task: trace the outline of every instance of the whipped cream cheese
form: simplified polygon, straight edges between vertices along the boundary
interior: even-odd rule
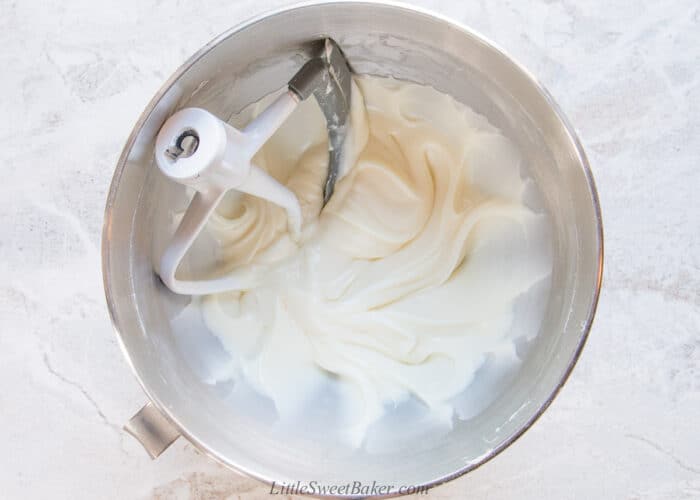
[[[301,240],[295,241],[288,235],[285,211],[263,200],[232,191],[208,223],[207,232],[219,244],[227,270],[251,275],[251,289],[205,297],[201,305],[206,326],[218,337],[233,360],[228,377],[244,380],[273,403],[280,420],[298,418],[322,391],[333,385],[344,417],[337,422],[345,440],[360,446],[368,428],[388,411],[409,399],[417,401],[438,419],[450,423],[454,413],[470,415],[470,408],[458,408],[458,396],[470,390],[476,374],[491,356],[505,353],[506,362],[516,365],[515,341],[536,336],[542,314],[527,314],[527,325],[516,322],[516,300],[548,279],[551,269],[550,243],[546,237],[547,216],[527,207],[524,200],[531,184],[522,174],[519,150],[482,116],[433,88],[376,77],[357,77],[353,86],[351,133],[345,148],[345,166],[329,203],[322,209],[322,190],[327,168],[327,140],[323,116],[312,98],[301,105],[255,158],[255,162],[293,190],[301,202],[304,220]],[[246,122],[265,107],[269,98],[246,109],[236,120]]]

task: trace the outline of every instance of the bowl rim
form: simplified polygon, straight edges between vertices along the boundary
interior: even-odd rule
[[[137,120],[121,152],[110,185],[105,207],[101,243],[103,285],[111,322],[117,337],[118,344],[130,368],[147,397],[160,412],[176,427],[179,432],[203,454],[230,469],[271,486],[273,479],[233,463],[213,450],[205,443],[186,429],[171,412],[145,384],[135,366],[121,335],[120,323],[111,286],[109,240],[108,236],[113,206],[127,159],[140,132],[156,106],[173,85],[197,62],[227,38],[268,18],[311,7],[348,4],[387,7],[427,17],[446,24],[490,48],[508,60],[529,82],[545,101],[561,124],[576,154],[576,158],[585,176],[594,209],[597,244],[597,265],[595,285],[591,291],[589,310],[582,328],[579,340],[561,378],[545,401],[519,429],[500,444],[475,460],[448,474],[413,486],[419,488],[431,489],[461,476],[485,464],[515,442],[533,425],[552,403],[569,378],[582,352],[590,332],[599,301],[602,284],[604,253],[604,241],[602,217],[598,193],[587,156],[574,128],[552,96],[535,76],[498,45],[477,31],[456,20],[428,9],[393,0],[308,0],[281,7],[267,10],[235,25],[217,36],[198,50],[171,75],[151,99]],[[406,494],[395,491],[387,494],[375,495],[370,498],[392,498]],[[351,495],[326,494],[318,498],[355,498]]]

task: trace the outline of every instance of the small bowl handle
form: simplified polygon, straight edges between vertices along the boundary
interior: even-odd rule
[[[155,459],[163,453],[180,435],[179,430],[149,401],[130,419],[123,429],[136,438],[142,445],[151,458]]]

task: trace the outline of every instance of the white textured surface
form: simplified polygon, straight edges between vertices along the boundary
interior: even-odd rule
[[[119,352],[104,303],[100,270],[99,244],[104,200],[119,151],[138,115],[167,76],[194,51],[221,31],[256,13],[288,2],[230,1],[175,3],[131,0],[53,2],[0,0],[0,221],[0,495],[4,498],[269,498],[265,487],[227,472],[199,454],[182,439],[154,463],[120,427],[146,399]],[[590,157],[600,193],[606,229],[606,272],[598,316],[584,354],[565,389],[538,423],[510,449],[472,474],[432,491],[429,498],[549,499],[580,498],[700,498],[700,167],[700,8],[696,1],[597,0],[584,2],[434,1],[414,2],[463,21],[492,38],[542,79],[579,130]]]

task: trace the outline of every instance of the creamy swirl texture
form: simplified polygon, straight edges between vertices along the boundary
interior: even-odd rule
[[[207,296],[201,304],[207,324],[236,361],[231,377],[241,377],[273,402],[280,417],[299,415],[324,384],[335,383],[350,416],[344,424],[347,438],[359,445],[368,426],[382,417],[387,407],[413,397],[443,419],[452,419],[455,397],[467,388],[490,352],[514,351],[514,302],[551,273],[551,260],[540,229],[548,217],[527,207],[524,202],[529,183],[522,177],[519,153],[512,143],[482,116],[432,88],[377,77],[359,77],[353,87],[352,132],[345,151],[345,168],[328,205],[321,210],[323,185],[327,167],[327,141],[323,117],[314,100],[304,102],[255,158],[256,163],[288,185],[301,201],[304,219],[302,241],[293,242],[287,233],[285,211],[262,200],[233,192],[226,198],[208,225],[208,231],[219,243],[229,270],[246,269],[255,275],[255,285],[245,291]],[[264,102],[246,109],[239,119],[245,121],[261,110]],[[541,318],[536,318],[527,335],[535,336]]]

